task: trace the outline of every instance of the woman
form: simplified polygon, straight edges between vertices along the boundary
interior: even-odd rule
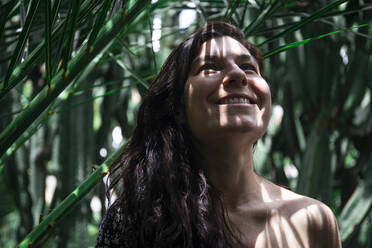
[[[271,99],[269,86],[262,77],[262,57],[260,51],[246,40],[243,33],[234,26],[221,22],[213,22],[201,28],[190,36],[173,51],[150,88],[139,110],[136,129],[121,156],[111,167],[109,192],[115,191],[117,199],[109,209],[101,225],[96,247],[302,247],[341,247],[335,218],[330,209],[319,201],[293,193],[270,182],[255,174],[253,168],[253,146],[264,133],[270,119]]]

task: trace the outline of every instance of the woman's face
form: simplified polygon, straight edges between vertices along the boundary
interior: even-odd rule
[[[224,36],[209,40],[202,44],[198,56],[193,60],[189,74],[186,82],[184,91],[186,118],[189,126],[194,136],[200,141],[205,142],[214,141],[214,138],[224,135],[235,136],[231,134],[239,134],[240,138],[246,137],[253,143],[264,134],[268,124],[270,116],[271,104],[271,97],[269,87],[265,80],[261,77],[257,62],[247,49],[238,41],[228,36]]]

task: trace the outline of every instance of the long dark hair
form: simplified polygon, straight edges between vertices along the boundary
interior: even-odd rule
[[[192,60],[197,56],[202,43],[212,38],[224,36],[230,36],[244,45],[256,59],[262,69],[262,56],[258,49],[246,40],[243,33],[235,26],[222,22],[212,22],[199,29],[179,45],[170,55],[152,84],[139,109],[137,120],[137,125],[132,136],[119,159],[111,165],[108,193],[114,191],[117,195],[117,199],[112,205],[110,210],[119,211],[123,225],[120,236],[123,247],[230,247],[239,242],[239,237],[235,235],[228,222],[224,208],[218,192],[209,181],[203,170],[193,161],[195,152],[191,140],[191,133],[184,121],[180,121],[185,114],[183,100],[184,88],[189,72]]]

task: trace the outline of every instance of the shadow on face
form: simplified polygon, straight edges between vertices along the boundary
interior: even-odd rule
[[[187,81],[186,81],[184,93],[187,122],[194,136],[201,141],[207,143],[213,142],[223,137],[232,137],[237,134],[247,142],[253,143],[264,134],[270,117],[271,101],[270,90],[266,82],[262,77],[256,60],[246,48],[238,41],[228,36],[221,36],[223,37],[213,38],[203,43],[196,58],[193,60]]]

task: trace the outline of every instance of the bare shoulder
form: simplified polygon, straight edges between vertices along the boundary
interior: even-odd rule
[[[278,211],[281,217],[288,222],[293,231],[298,232],[302,236],[304,243],[307,243],[311,247],[319,247],[336,248],[341,247],[340,239],[336,219],[331,209],[325,204],[315,199],[295,193],[282,187],[269,183],[267,187],[271,189],[273,199],[275,199]]]
[[[304,196],[297,201],[298,202],[293,202],[295,212],[289,212],[292,219],[297,222],[306,224],[307,229],[311,246],[322,247],[327,247],[334,248],[341,247],[339,233],[336,219],[332,211],[328,206],[321,202],[317,200]]]

